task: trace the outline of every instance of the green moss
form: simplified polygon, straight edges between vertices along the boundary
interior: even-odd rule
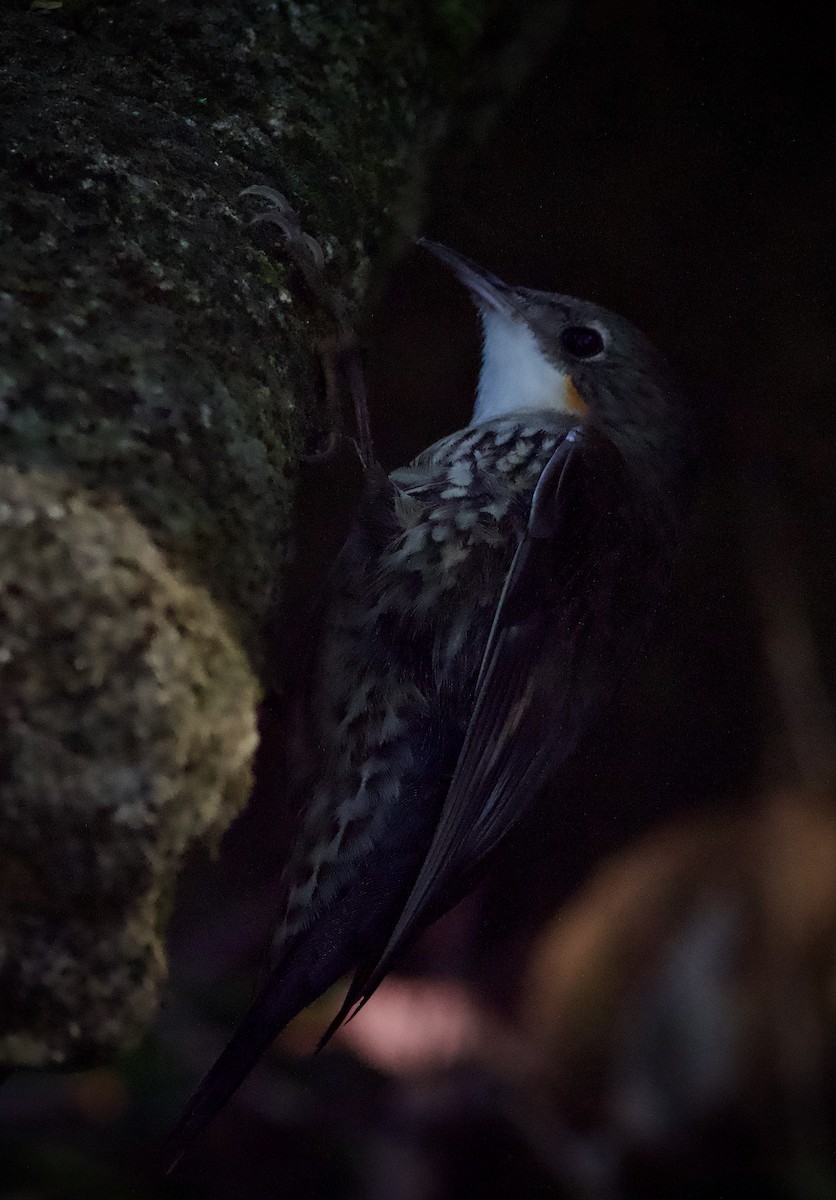
[[[255,262],[262,280],[281,300],[287,279],[287,270],[285,265],[270,257],[265,253],[257,252],[255,256]]]

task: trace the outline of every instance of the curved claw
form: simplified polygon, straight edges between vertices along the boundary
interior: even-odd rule
[[[253,217],[250,224],[269,223],[277,225],[283,232],[293,252],[299,257],[309,258],[310,263],[300,263],[306,270],[306,278],[312,266],[315,275],[320,277],[325,267],[325,258],[321,247],[315,239],[303,231],[297,214],[285,196],[276,189],[261,185],[254,185],[241,191],[240,196],[251,195],[258,196],[270,201],[274,207]],[[315,281],[312,276],[308,281],[311,286],[315,286]]]
[[[320,245],[314,238],[304,232],[300,231],[301,242],[305,245],[314,261],[315,266],[319,272],[323,272],[325,265],[324,255]]]
[[[260,185],[252,185],[240,191],[239,196],[258,196],[268,200],[284,215],[298,223],[298,219],[292,206],[283,193],[271,187]]]
[[[269,210],[258,214],[251,219],[249,224],[254,225],[262,223],[269,223],[276,224],[284,232],[288,239],[295,240],[300,237],[300,230],[298,224],[279,210]]]

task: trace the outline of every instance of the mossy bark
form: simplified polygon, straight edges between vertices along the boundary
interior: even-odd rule
[[[329,280],[349,312],[362,301],[373,257],[388,237],[444,86],[478,28],[482,4],[265,0],[125,0],[121,3],[27,0],[0,13],[0,101],[4,113],[0,169],[0,526],[0,1063],[79,1065],[127,1044],[152,1014],[165,968],[159,928],[182,854],[193,839],[218,835],[246,797],[255,728],[261,637],[277,588],[287,535],[293,465],[303,444],[325,421],[317,348],[329,318],[305,301],[288,258],[267,234],[250,231],[240,189],[262,182],[284,191],[324,250]]]

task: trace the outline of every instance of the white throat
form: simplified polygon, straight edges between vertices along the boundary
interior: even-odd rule
[[[471,426],[505,415],[528,409],[542,409],[577,414],[576,396],[568,376],[559,371],[542,353],[532,332],[524,321],[512,318],[493,310],[485,309],[482,314],[484,336],[482,362]]]

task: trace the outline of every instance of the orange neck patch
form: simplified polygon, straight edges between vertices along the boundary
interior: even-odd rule
[[[578,392],[572,379],[568,377],[565,385],[566,403],[570,411],[574,412],[580,417],[585,418],[588,413],[588,406]]]

